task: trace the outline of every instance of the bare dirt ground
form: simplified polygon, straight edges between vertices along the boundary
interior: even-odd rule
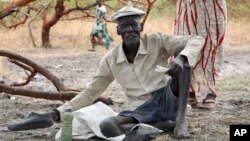
[[[188,129],[193,137],[185,140],[206,141],[220,141],[229,140],[229,125],[236,124],[250,124],[250,90],[249,86],[250,80],[250,46],[238,46],[228,47],[225,48],[225,57],[222,71],[219,76],[218,85],[218,104],[213,110],[195,109],[191,109],[187,114]],[[57,48],[51,49],[27,48],[14,51],[17,53],[31,59],[49,70],[61,79],[70,88],[82,90],[86,83],[90,82],[91,78],[94,74],[99,60],[103,56],[106,51],[100,47],[97,52],[88,52],[85,50],[79,48],[67,49],[61,49]],[[61,126],[60,123],[55,125],[51,128],[27,131],[11,132],[5,130],[6,126],[11,123],[21,120],[31,112],[33,111],[42,113],[50,110],[62,104],[62,101],[54,101],[17,96],[8,97],[6,94],[0,93],[0,141],[50,141],[54,140],[54,136]],[[103,95],[110,96],[115,102],[114,109],[118,112],[124,109],[129,105],[126,100],[120,87],[116,82],[113,82]],[[6,71],[5,73],[0,75],[0,80],[4,80],[6,83],[17,82],[22,82],[26,77],[24,71],[9,63],[5,60],[2,60]],[[25,88],[47,91],[56,91],[53,85],[43,77],[38,74],[33,81]],[[156,140],[177,140],[172,133],[162,133]]]

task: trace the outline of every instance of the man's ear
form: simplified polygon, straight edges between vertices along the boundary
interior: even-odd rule
[[[120,28],[117,26],[116,25],[117,31],[117,35],[121,35]]]
[[[143,23],[140,23],[141,28],[140,32],[142,32],[144,30],[144,26]]]

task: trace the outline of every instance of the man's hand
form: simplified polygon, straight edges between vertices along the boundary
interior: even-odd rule
[[[178,76],[181,71],[182,73],[184,63],[187,61],[186,57],[181,55],[178,55],[177,57],[173,59],[173,57],[170,57],[168,60],[169,66],[170,64],[169,70],[165,73],[167,74],[171,76],[171,77],[175,77]]]
[[[53,109],[52,111],[47,114],[51,114],[52,117],[55,122],[59,122],[61,120],[60,116],[60,112],[56,109]]]
[[[110,97],[106,98],[106,97],[101,96],[97,98],[96,98],[92,104],[96,103],[100,101],[107,105],[114,105],[114,104],[111,98]]]

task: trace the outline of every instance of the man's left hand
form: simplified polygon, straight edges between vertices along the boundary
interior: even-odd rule
[[[172,60],[170,58],[169,63],[170,66],[169,69],[166,73],[167,74],[173,77],[174,77],[178,76],[181,71],[182,73],[183,67],[183,66],[186,61],[187,60],[185,56],[178,55],[177,57]]]

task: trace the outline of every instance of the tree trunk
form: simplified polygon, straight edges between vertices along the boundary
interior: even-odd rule
[[[42,40],[42,47],[47,48],[52,48],[52,45],[51,45],[49,37],[50,37],[50,32],[51,26],[47,24],[45,23],[47,22],[44,22],[42,28],[42,36],[41,34]]]
[[[52,18],[48,21],[47,19],[48,9],[44,9],[44,11],[42,13],[42,19],[43,23],[42,30],[42,47],[49,48],[53,47],[52,46],[49,39],[50,31],[51,27],[55,25],[60,19],[63,15],[64,7],[64,0],[57,0],[56,6],[55,8],[55,12]]]

